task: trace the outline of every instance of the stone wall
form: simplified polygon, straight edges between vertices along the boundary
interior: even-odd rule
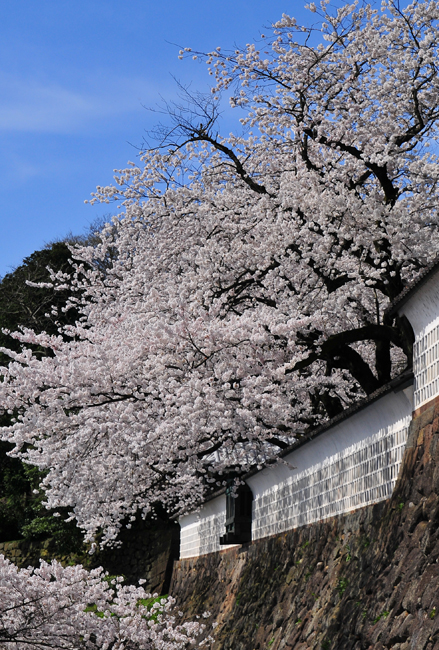
[[[71,555],[60,555],[57,551],[55,542],[51,539],[41,540],[19,540],[0,543],[0,553],[15,563],[18,567],[39,566],[40,557],[48,562],[56,558],[63,564],[81,564],[89,569],[101,565],[112,575],[123,575],[127,584],[137,584],[139,579],[147,580],[143,587],[151,593],[168,594],[174,558],[178,557],[179,547],[179,525],[173,522],[158,521],[150,522],[137,521],[130,530],[123,529],[120,536],[123,546],[98,552],[90,556],[85,547],[82,553]]]
[[[102,566],[113,575],[124,575],[127,583],[137,584],[139,579],[147,580],[143,586],[148,592],[162,595],[168,593],[172,574],[173,562],[178,555],[180,539],[179,534],[179,527],[177,523],[157,520],[152,522],[137,521],[130,530],[123,529],[119,536],[123,546],[118,548],[106,550],[97,554],[93,560],[94,566]]]
[[[181,560],[175,564],[171,589],[187,619],[208,609],[217,623],[214,646],[215,650],[426,650],[439,650],[439,398],[416,411],[397,485],[391,499],[382,503],[252,543],[246,546],[193,559]]]
[[[9,541],[0,543],[0,553],[20,567],[38,566],[40,557],[49,562],[53,557],[51,540],[34,541],[24,540],[19,540]],[[60,560],[67,561],[67,558],[60,558]]]

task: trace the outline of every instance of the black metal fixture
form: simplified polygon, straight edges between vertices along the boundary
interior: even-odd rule
[[[225,535],[220,537],[220,545],[235,544],[241,544],[251,541],[252,506],[253,495],[249,486],[244,483],[237,486],[234,479],[230,478],[226,490],[226,520],[225,524],[226,530]]]

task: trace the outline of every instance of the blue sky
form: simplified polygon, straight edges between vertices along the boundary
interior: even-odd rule
[[[157,121],[157,116],[145,110],[145,106],[154,107],[162,97],[171,100],[178,94],[172,74],[184,84],[192,83],[192,88],[207,91],[209,78],[204,65],[191,60],[179,61],[177,44],[204,51],[220,46],[226,48],[252,41],[284,12],[307,22],[312,16],[300,2],[277,0],[223,0],[215,2],[196,0],[129,1],[101,0],[16,0],[3,4],[0,32],[0,277],[17,266],[25,256],[69,232],[79,234],[100,215],[108,214],[112,207],[83,205],[96,186],[112,182],[114,168],[125,167],[128,160],[133,160],[145,134]]]

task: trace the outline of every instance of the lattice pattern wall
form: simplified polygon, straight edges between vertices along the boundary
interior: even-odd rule
[[[207,518],[200,522],[199,532],[201,541],[200,546],[200,555],[202,555],[220,550],[225,548],[225,546],[220,546],[219,539],[225,533],[225,526],[226,514],[224,509],[224,511],[214,516]]]
[[[225,533],[226,505],[225,496],[221,496],[216,499],[206,503],[199,513],[195,513],[182,518],[180,521],[181,526],[180,557],[182,559],[190,557],[194,557],[230,548],[232,545],[219,546],[219,538]]]
[[[420,336],[416,341],[414,346],[413,359],[415,380],[414,389],[414,407],[415,409],[429,401],[439,394],[439,323],[429,331]]]
[[[397,477],[407,438],[410,419],[409,416],[402,427],[394,431],[386,429],[353,445],[283,482],[264,492],[253,501],[253,518],[252,539],[258,539],[353,510],[360,507],[387,499],[391,496]]]
[[[262,473],[254,476],[251,481],[254,494],[252,521],[252,539],[257,539],[275,534],[387,499],[391,496],[402,460],[411,418],[411,414],[396,423],[383,428],[376,433],[364,438],[300,472],[290,469],[291,477],[279,479],[279,471],[283,466],[272,468],[274,485],[266,489],[262,488],[264,478]],[[223,550],[228,547],[219,545],[219,539],[225,530],[225,495],[204,504],[200,512],[181,518],[181,535],[180,558],[188,558]],[[323,437],[317,443],[323,450],[328,443]],[[286,459],[294,465],[294,453]]]
[[[191,557],[195,557],[200,555],[200,537],[199,535],[200,521],[196,521],[185,525],[185,518],[182,518],[181,523],[180,548],[180,559]]]

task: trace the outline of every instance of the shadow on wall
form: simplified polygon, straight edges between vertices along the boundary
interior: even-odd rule
[[[82,552],[69,555],[60,555],[57,551],[56,543],[52,539],[36,540],[31,541],[23,539],[0,544],[0,553],[15,563],[18,567],[39,566],[40,558],[50,561],[55,558],[64,565],[73,564],[81,564],[89,569],[101,566],[112,575],[123,575],[127,584],[138,584],[139,579],[147,580],[143,586],[146,591],[163,595],[168,593],[172,574],[173,562],[179,558],[180,528],[177,523],[163,520],[145,521],[140,519],[135,522],[130,530],[122,529],[120,536],[122,547],[100,551],[90,557],[85,546]]]
[[[168,594],[169,590],[174,562],[179,556],[180,534],[180,527],[177,522],[164,520],[144,521],[139,518],[133,524],[131,530],[123,529],[119,536],[123,546],[112,549],[105,549],[93,555],[93,566],[102,566],[112,575],[124,575],[127,584],[138,584],[139,579],[147,580],[143,586],[149,593]]]

